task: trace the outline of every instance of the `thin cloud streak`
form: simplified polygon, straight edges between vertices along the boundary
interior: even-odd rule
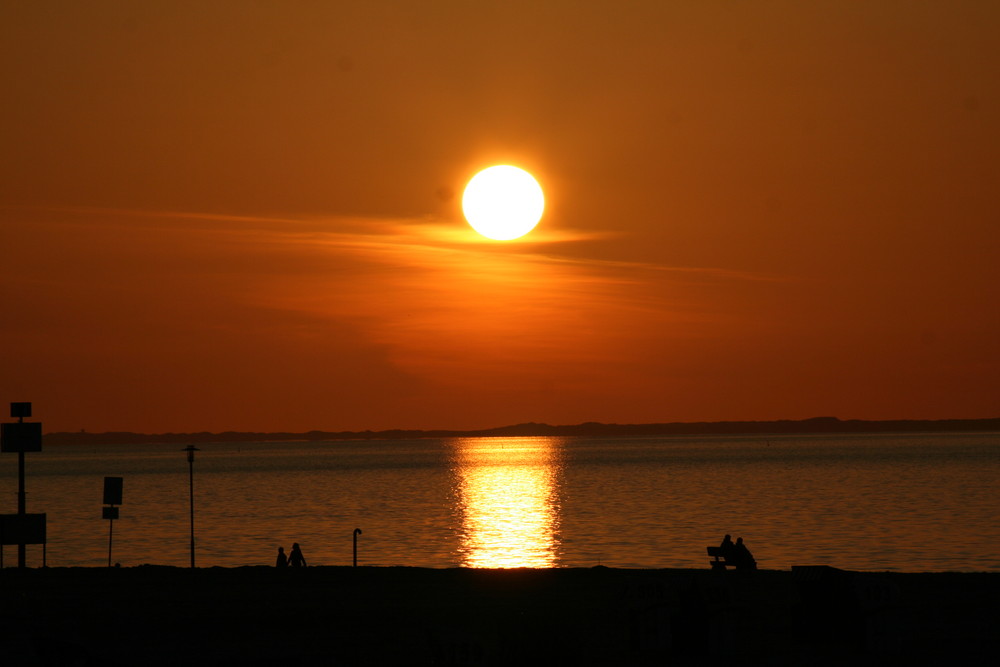
[[[304,310],[319,316],[346,317],[365,330],[367,336],[390,349],[390,358],[405,371],[432,378],[438,383],[473,387],[487,378],[494,382],[515,384],[556,374],[613,377],[615,365],[628,364],[630,356],[646,346],[635,344],[655,332],[672,331],[685,336],[706,317],[703,304],[687,306],[679,293],[668,300],[649,288],[670,281],[671,276],[709,280],[749,279],[745,274],[717,270],[667,269],[648,264],[569,258],[474,239],[474,232],[459,232],[444,224],[386,220],[351,221],[336,225],[356,227],[352,232],[333,232],[300,238],[294,233],[277,235],[285,242],[328,251],[332,260],[345,256],[360,264],[358,280],[343,282],[340,276],[309,291],[286,286],[267,301],[268,306]]]
[[[574,245],[574,240],[593,237],[561,231],[562,241],[501,243],[483,239],[462,223],[430,218],[284,217],[76,209],[8,215],[13,231],[28,243],[51,239],[11,267],[25,283],[40,281],[23,297],[64,323],[18,322],[13,337],[38,354],[59,346],[53,331],[74,342],[61,346],[60,362],[88,374],[106,362],[93,351],[115,350],[116,379],[108,382],[106,402],[135,402],[142,395],[162,406],[179,400],[157,388],[182,384],[185,372],[202,376],[198,391],[206,402],[253,387],[251,403],[280,403],[296,395],[300,423],[322,428],[322,407],[334,394],[340,410],[355,404],[356,429],[378,424],[410,427],[440,425],[443,406],[474,403],[460,420],[448,416],[448,424],[480,426],[520,419],[574,419],[573,395],[592,402],[605,395],[633,405],[680,390],[670,377],[692,378],[708,368],[702,384],[727,371],[719,360],[704,359],[705,340],[724,351],[734,345],[752,355],[754,338],[774,327],[747,296],[790,283],[787,279],[723,269],[680,267],[572,255],[600,251],[600,244]],[[393,421],[375,414],[387,390],[397,395]],[[106,326],[118,313],[134,313],[111,331]],[[146,392],[125,387],[150,383]],[[142,420],[143,405],[130,408]],[[546,418],[544,410],[567,406]]]
[[[177,230],[177,223],[205,222],[242,224],[253,223],[276,233],[269,241],[276,243],[319,243],[342,247],[391,252],[403,248],[424,247],[431,251],[445,248],[480,248],[485,254],[491,249],[505,246],[510,249],[509,255],[580,266],[700,275],[737,280],[778,282],[790,279],[786,276],[743,271],[714,267],[669,266],[647,262],[557,256],[543,251],[562,245],[620,237],[625,233],[561,230],[535,230],[528,236],[514,241],[500,242],[484,238],[462,222],[415,218],[407,219],[354,216],[350,217],[299,217],[257,216],[184,211],[158,211],[79,206],[51,207],[25,206],[4,206],[5,210],[61,213],[84,216],[88,225],[93,224],[93,215],[121,218],[120,225],[127,226],[137,218],[168,220],[175,224],[162,226],[164,230]],[[213,227],[195,226],[200,232],[224,235],[228,230],[245,236],[249,230],[245,227],[224,229]],[[111,222],[104,218],[99,224],[111,227]],[[350,231],[329,231],[346,226]],[[516,246],[529,249],[517,251]]]
[[[473,389],[486,383],[499,388],[543,383],[560,375],[569,383],[610,382],[623,369],[640,363],[637,356],[673,337],[694,338],[698,330],[722,317],[684,294],[684,284],[694,279],[699,283],[766,279],[737,272],[563,256],[552,251],[594,235],[550,234],[545,243],[500,243],[483,239],[462,223],[438,220],[340,217],[305,219],[233,215],[76,209],[70,212],[86,220],[88,234],[100,234],[99,228],[129,229],[170,261],[144,269],[120,290],[157,288],[157,271],[182,272],[161,295],[155,309],[165,314],[176,311],[171,294],[196,291],[203,308],[251,308],[270,321],[270,313],[295,313],[319,322],[347,324],[363,340],[383,349],[389,364],[434,386]],[[289,330],[271,334],[294,341],[295,324]]]

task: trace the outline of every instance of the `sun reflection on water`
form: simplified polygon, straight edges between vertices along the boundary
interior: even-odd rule
[[[457,478],[458,504],[462,514],[460,553],[462,566],[476,568],[557,567],[559,554],[557,485],[559,466],[558,440],[550,438],[532,438],[464,438],[455,440],[454,470]]]

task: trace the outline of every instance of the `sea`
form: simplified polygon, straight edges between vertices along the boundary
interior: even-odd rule
[[[706,547],[718,545],[725,534],[743,538],[761,569],[787,569],[794,565],[826,565],[855,571],[1000,571],[1000,433],[654,437],[501,437],[303,442],[199,443],[192,463],[178,444],[52,445],[25,455],[27,512],[46,514],[46,543],[27,546],[27,566],[88,567],[152,565],[222,567],[274,564],[278,549],[299,544],[309,566],[406,566],[430,568],[708,568]],[[0,454],[0,514],[17,513],[17,454]],[[123,492],[117,520],[104,519],[104,477],[122,477]],[[17,565],[17,546],[3,546],[3,568]]]

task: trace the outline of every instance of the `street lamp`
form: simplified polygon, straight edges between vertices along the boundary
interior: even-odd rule
[[[189,491],[190,513],[190,567],[195,569],[195,547],[194,524],[194,509],[193,474],[194,452],[201,451],[193,445],[190,445],[181,451],[187,452],[187,460],[189,464]]]

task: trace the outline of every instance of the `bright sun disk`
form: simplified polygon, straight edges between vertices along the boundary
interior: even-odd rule
[[[463,195],[462,204],[464,215],[471,226],[480,234],[493,240],[512,240],[527,234],[535,227],[541,218],[545,204],[543,191],[533,176],[523,169],[508,165],[497,165],[479,172],[468,182]]]

